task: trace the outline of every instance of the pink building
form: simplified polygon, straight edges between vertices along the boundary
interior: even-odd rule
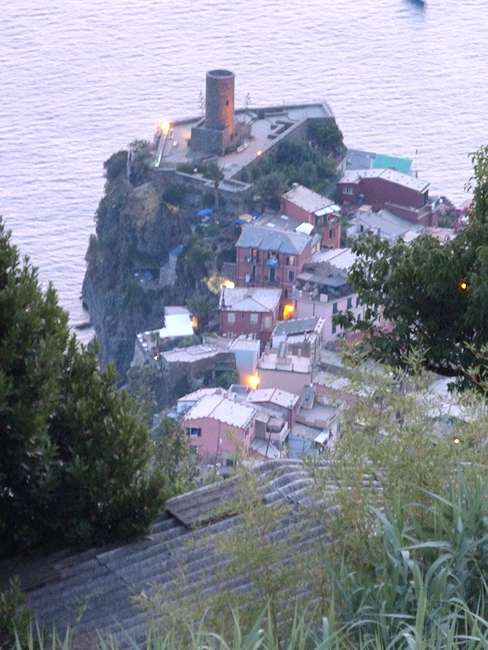
[[[292,188],[281,197],[281,212],[285,215],[313,225],[314,227],[322,229],[322,245],[327,247],[336,248],[340,246],[341,233],[340,212],[338,206],[335,206],[334,202],[302,185],[295,183]]]
[[[371,205],[374,210],[387,209],[399,216],[427,226],[436,225],[432,221],[432,211],[430,207],[428,194],[429,184],[413,176],[390,169],[367,169],[363,170],[347,170],[338,184],[338,191],[342,202],[346,205],[355,205],[366,204]]]
[[[227,394],[216,393],[203,396],[186,414],[181,422],[189,438],[191,447],[198,453],[199,461],[203,463],[214,463],[219,462],[229,466],[233,465],[238,454],[248,455],[251,443],[255,436],[255,428],[256,410],[250,405],[240,403]]]
[[[274,222],[261,225],[257,224],[243,226],[241,234],[236,244],[236,283],[238,287],[251,286],[271,286],[283,288],[282,303],[287,300],[294,285],[297,274],[301,271],[304,265],[320,247],[320,239],[318,235],[312,236],[299,232],[277,227]]]
[[[220,297],[220,335],[236,338],[243,334],[254,334],[264,345],[271,337],[272,331],[279,319],[280,300],[282,292],[280,288],[266,287],[240,287],[236,288],[223,288]]]
[[[259,360],[258,367],[259,384],[260,388],[277,388],[284,391],[298,395],[301,395],[304,388],[312,383],[313,369],[312,360],[307,357],[289,354],[285,345],[280,346],[280,350],[276,351],[265,351]]]
[[[275,412],[286,420],[287,424],[291,428],[295,423],[300,403],[300,399],[299,395],[277,388],[260,388],[249,393],[247,400],[252,404],[258,406],[263,406]]]

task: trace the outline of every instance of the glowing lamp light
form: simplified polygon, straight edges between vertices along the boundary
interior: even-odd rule
[[[247,384],[252,390],[256,390],[258,387],[260,383],[260,379],[258,374],[251,374],[253,375],[248,375],[247,380]]]
[[[227,279],[225,279],[221,284],[221,288],[235,288],[235,282],[231,280]]]
[[[262,155],[262,150],[258,150],[256,153],[256,154],[258,157]]]
[[[164,120],[160,123],[159,128],[163,135],[167,135],[171,127],[171,123],[169,121],[165,120]]]
[[[458,286],[460,290],[465,291],[467,290],[468,286],[467,282],[464,280],[463,280],[459,282]]]
[[[295,309],[293,304],[285,304],[283,310],[283,318],[284,320],[288,320],[292,318],[294,313]]]
[[[191,324],[193,328],[194,329],[198,328],[198,318],[196,316],[192,316],[191,320]]]
[[[459,441],[461,440],[457,437],[453,439],[454,444],[459,445],[461,441]]]

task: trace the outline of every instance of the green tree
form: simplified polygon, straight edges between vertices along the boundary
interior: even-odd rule
[[[10,236],[0,222],[0,445],[0,554],[41,545],[51,546],[66,543],[98,543],[140,532],[149,525],[161,504],[160,495],[161,478],[150,462],[152,447],[147,431],[139,422],[133,404],[125,393],[116,390],[113,371],[99,372],[95,349],[80,347],[74,337],[70,337],[66,314],[58,305],[55,290],[51,287],[43,294],[35,271],[26,259],[21,264],[16,248],[10,243]]]
[[[272,172],[259,178],[255,185],[255,190],[257,194],[261,198],[262,208],[269,206],[275,208],[279,207],[280,196],[286,191],[287,187],[286,179],[283,174],[276,172]]]
[[[207,326],[211,314],[216,312],[217,306],[217,297],[209,292],[205,293],[195,293],[188,302],[188,307],[193,315],[197,319],[199,331],[203,329]]]
[[[335,157],[340,157],[344,155],[346,150],[343,140],[343,135],[337,124],[335,119],[317,121],[311,122],[308,128],[308,135],[311,141],[320,149]]]
[[[196,287],[203,279],[207,274],[207,266],[211,257],[211,251],[207,244],[196,236],[194,236],[186,248],[182,257],[182,263],[184,264],[185,274],[193,280],[193,286]]]
[[[32,621],[32,613],[27,604],[27,599],[20,586],[20,580],[17,578],[12,578],[7,589],[0,593],[0,648],[10,649],[15,647],[16,637],[18,638],[20,644],[25,644],[27,647],[28,634]]]
[[[135,186],[143,184],[149,180],[149,172],[153,163],[153,154],[150,143],[145,140],[134,140],[130,146],[130,182]]]
[[[215,210],[218,212],[220,206],[220,202],[219,187],[225,176],[223,167],[219,166],[217,162],[212,161],[206,165],[204,172],[204,176],[208,178],[213,181],[214,189],[214,202]]]
[[[368,331],[372,353],[381,359],[397,364],[414,348],[423,350],[427,367],[444,374],[465,377],[468,369],[479,362],[480,352],[488,341],[488,148],[481,148],[473,157],[474,169],[473,185],[474,197],[468,226],[455,240],[442,244],[429,236],[421,236],[408,245],[401,241],[390,244],[374,236],[367,236],[356,241],[352,248],[358,257],[350,272],[350,280],[365,308],[364,316],[356,320],[349,318],[356,328]],[[380,316],[390,324],[387,328],[377,327]],[[486,374],[488,367],[482,364],[481,371]]]
[[[105,161],[104,167],[106,178],[108,182],[112,182],[116,179],[123,174],[125,175],[127,171],[128,152],[126,150],[122,150],[111,155],[110,158]]]
[[[188,437],[179,423],[170,418],[163,418],[153,435],[157,439],[155,458],[157,464],[164,479],[164,493],[166,499],[179,493],[188,491],[194,488],[198,472],[197,460],[190,447]]]

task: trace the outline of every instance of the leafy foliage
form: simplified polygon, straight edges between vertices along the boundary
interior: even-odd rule
[[[27,606],[26,598],[20,587],[20,582],[18,578],[12,578],[7,589],[0,594],[0,648],[13,648],[17,636],[20,643],[26,643],[32,619],[32,612]]]
[[[161,504],[160,492],[161,478],[149,463],[152,448],[146,429],[139,423],[134,406],[125,393],[116,390],[113,370],[99,371],[95,348],[81,348],[74,337],[70,337],[66,315],[58,305],[55,291],[50,287],[45,293],[41,292],[36,272],[27,261],[20,262],[16,248],[10,244],[10,235],[0,223],[0,438],[2,450],[0,457],[0,553],[44,545],[103,543],[116,538],[125,537],[145,529],[151,522]]]
[[[149,180],[149,173],[152,166],[153,155],[150,143],[145,140],[134,140],[130,146],[131,153],[130,164],[130,181],[134,186],[141,185]]]
[[[478,362],[479,353],[488,340],[488,148],[482,148],[473,156],[474,170],[474,196],[469,225],[455,240],[442,244],[428,236],[421,236],[408,245],[401,241],[390,244],[370,235],[357,241],[352,247],[359,257],[351,269],[350,280],[365,307],[365,315],[354,323],[356,328],[368,331],[372,351],[379,358],[397,364],[415,347],[424,351],[427,367],[445,374],[465,376],[467,369]],[[379,316],[388,322],[389,328],[378,328]]]
[[[166,498],[190,490],[194,487],[198,472],[196,458],[190,448],[188,437],[178,422],[169,418],[163,418],[154,435],[157,440],[155,458],[164,480],[164,493]]]
[[[126,150],[122,150],[111,155],[110,158],[105,161],[104,165],[105,173],[108,182],[112,182],[127,171],[128,152]]]
[[[252,180],[255,184],[255,192],[260,197],[263,204],[278,209],[281,194],[286,191],[292,182],[298,182],[319,192],[327,192],[331,190],[337,173],[337,160],[344,155],[345,148],[343,142],[342,134],[338,128],[335,120],[327,120],[325,124],[313,123],[308,127],[307,142],[284,141],[252,168]]]

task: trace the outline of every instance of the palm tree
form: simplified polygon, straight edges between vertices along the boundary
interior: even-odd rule
[[[211,161],[207,166],[205,173],[206,177],[213,181],[214,187],[214,203],[216,212],[220,211],[219,210],[219,187],[221,182],[224,178],[224,171],[223,167],[219,166],[216,161]]]

